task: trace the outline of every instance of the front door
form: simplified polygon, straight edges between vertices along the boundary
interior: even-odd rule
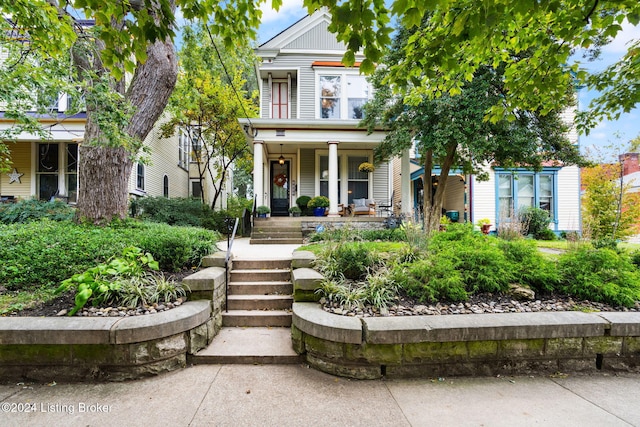
[[[271,208],[271,216],[288,216],[290,183],[290,166],[289,161],[285,161],[283,165],[276,161],[271,161],[271,198],[270,202]]]

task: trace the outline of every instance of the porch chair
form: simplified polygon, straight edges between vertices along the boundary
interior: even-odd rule
[[[366,199],[362,198],[360,199],[354,199],[351,205],[351,211],[353,215],[364,215],[375,216],[375,209],[376,205],[374,199]]]
[[[392,192],[391,198],[387,201],[381,202],[378,206],[378,212],[381,216],[385,216],[390,217],[393,213],[394,192]]]

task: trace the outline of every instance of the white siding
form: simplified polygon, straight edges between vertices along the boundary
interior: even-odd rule
[[[300,176],[298,192],[299,196],[307,196],[311,197],[315,196],[315,150],[311,149],[300,149]]]
[[[322,21],[308,31],[302,34],[297,38],[284,46],[284,49],[301,49],[308,50],[312,49],[329,50],[346,51],[346,44],[337,41],[335,35],[328,30],[329,22]]]
[[[557,178],[558,231],[577,230],[581,230],[580,197],[580,171],[577,166],[563,167],[558,173]]]
[[[389,163],[387,162],[376,165],[375,171],[373,173],[373,197],[377,204],[388,201],[392,195],[389,192]]]
[[[495,172],[490,168],[486,168],[489,173],[489,181],[477,181],[475,176],[470,177],[471,195],[471,217],[469,220],[475,223],[480,219],[485,218],[489,218],[494,227],[496,223],[496,205],[495,182]]]

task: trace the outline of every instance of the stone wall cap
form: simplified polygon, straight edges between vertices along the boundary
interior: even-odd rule
[[[293,303],[293,315],[292,324],[303,332],[315,337],[331,341],[343,343],[362,344],[362,323],[360,319],[355,317],[340,316],[328,313],[323,310],[318,303]]]
[[[467,315],[392,317],[378,317],[364,318],[365,338],[367,343],[388,344],[426,342],[438,342],[554,338],[601,336],[608,327],[608,321],[593,313],[569,312],[538,313],[471,314]]]
[[[225,280],[225,269],[221,267],[209,267],[198,271],[184,278],[181,282],[188,287],[190,291],[204,291],[213,290],[217,284]]]
[[[110,340],[112,344],[122,344],[148,341],[177,334],[194,328],[206,322],[211,317],[211,306],[209,300],[199,300],[197,301],[189,301],[176,308],[151,315],[128,317],[123,318],[112,328]]]
[[[640,336],[640,312],[598,312],[600,313],[595,313],[610,324],[610,336]]]
[[[191,329],[205,322],[211,315],[211,309],[209,300],[189,301],[176,308],[159,313],[141,316],[123,317],[12,317],[0,318],[0,345],[26,344],[31,345],[39,344],[54,345],[85,344],[119,344],[145,341],[172,335]]]

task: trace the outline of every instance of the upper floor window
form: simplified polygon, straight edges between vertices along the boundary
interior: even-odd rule
[[[287,82],[272,82],[272,118],[281,119],[285,119],[289,118],[289,111],[288,86]]]
[[[371,87],[364,76],[342,73],[336,73],[334,74],[320,75],[318,92],[320,97],[319,102],[320,114],[320,118],[327,119],[350,119],[359,120],[364,117],[363,110],[364,103],[371,97]]]
[[[532,207],[536,207],[547,211],[552,221],[556,220],[555,204],[557,199],[555,182],[556,178],[556,171],[546,171],[538,173],[530,172],[518,172],[514,173],[513,172],[497,172],[497,188],[498,198],[497,205],[499,217],[509,217],[523,208]]]

